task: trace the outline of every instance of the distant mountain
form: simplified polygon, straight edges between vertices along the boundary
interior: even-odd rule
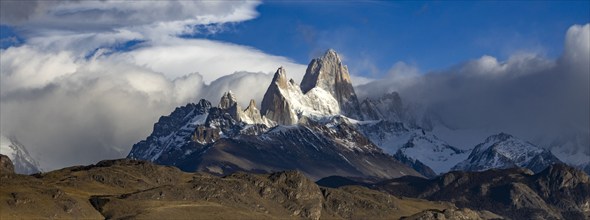
[[[482,171],[490,169],[502,169],[516,167],[528,168],[534,172],[540,172],[552,164],[559,163],[563,163],[549,151],[538,147],[532,144],[505,133],[489,136],[483,143],[478,144],[472,151],[468,158],[452,168],[453,170],[476,171]]]
[[[358,123],[359,128],[371,141],[379,146],[386,152],[391,154],[401,162],[415,169],[423,175],[427,177],[433,177],[439,174],[447,172],[455,165],[467,158],[469,152],[455,148],[431,133],[417,127],[411,128],[405,123],[386,120],[373,121]]]
[[[571,128],[564,128],[564,133],[553,136],[544,136],[543,140],[534,140],[543,146],[544,146],[554,154],[558,158],[562,161],[567,163],[573,166],[582,167],[586,164],[590,163],[590,136],[588,130],[582,131],[573,132]]]
[[[17,139],[13,137],[8,138],[0,134],[0,153],[6,155],[14,164],[14,172],[21,174],[30,174],[37,173],[42,171],[40,168],[39,163],[31,156],[27,150],[23,145],[19,143]]]
[[[176,166],[186,171],[203,171],[219,175],[225,175],[238,171],[265,173],[296,169],[301,171],[313,179],[336,175],[373,180],[385,179],[407,175],[421,176],[418,172],[395,159],[392,155],[385,153],[376,145],[364,136],[357,125],[358,120],[352,119],[361,117],[359,104],[350,81],[350,77],[347,69],[333,50],[328,50],[325,55],[311,62],[300,86],[292,80],[288,80],[285,69],[281,67],[276,71],[258,111],[253,100],[244,111],[236,101],[235,94],[228,92],[223,95],[217,107],[213,107],[209,101],[204,100],[178,108],[168,116],[161,117],[150,136],[133,147],[127,158],[147,160],[160,164]]]

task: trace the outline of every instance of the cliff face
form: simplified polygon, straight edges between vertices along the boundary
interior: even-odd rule
[[[328,116],[341,114],[354,119],[362,119],[359,102],[351,82],[350,75],[346,66],[343,65],[337,53],[333,50],[328,50],[322,57],[312,60],[309,65],[300,86],[292,80],[288,80],[285,69],[281,67],[277,71],[263,99],[261,109],[261,114],[269,119],[274,121],[279,124],[285,125],[296,124],[302,116]]]
[[[290,91],[289,86],[292,87],[292,83],[287,81],[287,78],[285,69],[281,67],[276,72],[271,83],[264,96],[263,100],[261,104],[261,113],[269,119],[274,121],[279,124],[283,124],[288,125],[297,123],[298,118],[295,112],[293,111],[289,102],[287,99],[288,94],[284,94]]]
[[[333,50],[328,50],[322,57],[314,59],[309,64],[301,84],[301,89],[304,94],[315,88],[321,88],[329,93],[336,99],[339,104],[342,114],[349,117],[357,119],[361,119],[360,106],[355,92],[353,87],[347,67],[343,65],[341,60],[337,53]]]

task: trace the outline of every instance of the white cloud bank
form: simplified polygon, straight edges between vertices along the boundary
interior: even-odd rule
[[[25,44],[0,51],[0,133],[17,136],[40,161],[45,170],[78,164],[88,164],[102,159],[125,157],[132,145],[148,135],[159,116],[167,114],[177,106],[206,97],[215,104],[225,90],[231,89],[238,94],[239,101],[246,104],[250,98],[261,99],[276,68],[283,66],[290,70],[292,78],[301,79],[306,67],[286,58],[267,54],[253,48],[210,40],[178,38],[178,34],[220,30],[227,22],[238,22],[254,18],[258,15],[255,9],[259,2],[247,1],[173,1],[139,2],[135,4],[124,4],[120,1],[2,1],[2,23],[14,26],[26,39]],[[124,51],[110,49],[131,40],[140,42],[130,50]]]
[[[389,77],[360,87],[359,94],[363,96],[378,96],[385,92],[398,91],[405,101],[417,102],[427,106],[432,113],[446,124],[458,129],[478,129],[491,131],[485,135],[491,135],[493,131],[502,131],[511,133],[548,148],[564,146],[563,154],[574,155],[572,163],[587,162],[590,158],[590,24],[574,25],[567,31],[562,55],[557,59],[550,59],[534,54],[515,54],[505,61],[499,61],[494,57],[485,55],[478,59],[469,61],[445,70],[424,74],[417,73],[416,69],[401,63],[394,66]]]

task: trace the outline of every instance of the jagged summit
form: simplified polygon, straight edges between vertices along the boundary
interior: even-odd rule
[[[356,119],[361,119],[360,106],[355,92],[351,82],[347,67],[343,65],[337,53],[333,50],[328,50],[322,57],[312,60],[300,85],[298,85],[292,80],[287,80],[286,70],[282,67],[278,68],[264,96],[261,107],[261,113],[269,119],[284,125],[296,124],[301,116],[329,116],[341,114]]]
[[[240,117],[241,121],[242,121],[248,124],[264,124],[268,126],[270,126],[274,125],[274,122],[269,121],[266,117],[261,114],[260,110],[256,107],[256,103],[254,99],[251,99],[248,106],[244,109]]]
[[[289,90],[288,85],[292,83],[287,81],[286,71],[283,67],[277,68],[277,70],[270,85],[269,86],[263,98],[261,105],[261,113],[269,119],[274,121],[280,124],[295,124],[298,120],[297,116],[294,111],[292,111],[290,103],[287,99],[288,94]]]
[[[223,109],[227,109],[231,108],[236,105],[237,105],[237,101],[235,96],[233,92],[230,90],[222,95],[220,102],[218,105],[219,108]]]
[[[307,93],[314,88],[320,88],[328,92],[338,101],[341,111],[341,113],[352,118],[361,119],[360,108],[357,96],[354,90],[348,69],[342,62],[338,54],[333,49],[329,49],[322,57],[314,59],[309,64],[305,74],[301,83],[301,88],[303,93]]]
[[[305,93],[315,87],[321,88],[329,92],[336,97],[337,94],[334,85],[339,82],[349,83],[350,85],[351,82],[347,67],[343,65],[341,60],[337,53],[333,49],[329,49],[322,57],[316,58],[312,60],[309,64],[301,84],[301,90]]]

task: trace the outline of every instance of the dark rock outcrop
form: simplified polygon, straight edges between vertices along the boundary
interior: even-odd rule
[[[13,174],[14,172],[14,166],[11,160],[6,155],[0,154],[0,174]]]

